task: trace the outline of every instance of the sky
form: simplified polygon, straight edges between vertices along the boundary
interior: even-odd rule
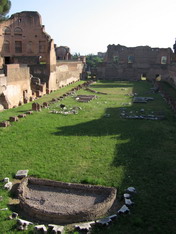
[[[97,52],[106,52],[108,44],[119,44],[130,47],[141,46],[147,45],[153,47],[167,48],[170,47],[172,48],[176,37],[176,0],[11,0],[12,5],[9,16],[15,13],[23,11],[38,11],[42,18],[42,24],[45,25],[45,30],[51,37],[58,46],[69,46],[72,54],[79,53],[82,55],[93,54],[97,54]]]

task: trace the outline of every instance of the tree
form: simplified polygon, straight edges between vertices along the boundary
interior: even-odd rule
[[[9,11],[11,7],[11,1],[9,0],[0,0],[0,21],[7,19],[7,16],[6,16]]]
[[[102,62],[103,60],[103,59],[96,55],[90,54],[86,56],[86,62],[89,69],[94,68],[98,65],[97,64]]]

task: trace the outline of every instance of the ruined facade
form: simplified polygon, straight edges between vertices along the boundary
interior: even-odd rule
[[[61,47],[56,47],[55,51],[56,49],[56,59],[59,60],[71,60],[71,58],[72,56],[70,52],[70,48],[66,46],[59,46]]]
[[[29,67],[26,65],[12,64],[10,64],[6,66],[5,73],[0,75],[0,104],[4,106],[5,109],[11,108],[23,104],[21,103],[26,103],[30,101],[30,97],[32,97],[32,92],[30,84],[30,78]]]
[[[68,62],[65,76],[63,73],[63,69],[59,69],[60,65],[57,64],[55,47],[53,39],[45,32],[45,28],[42,24],[41,17],[38,12],[31,12],[25,11],[23,12],[14,14],[7,20],[0,23],[0,96],[0,104],[4,106],[4,108],[10,108],[33,99],[37,96],[41,96],[68,84],[79,80],[84,67],[84,63],[80,63],[80,60],[74,67]]]
[[[174,54],[170,48],[152,48],[148,46],[128,47],[120,45],[109,45],[107,51],[103,64],[102,62],[97,68],[97,75],[98,79],[122,80],[140,80],[142,76],[150,80],[157,78],[159,76],[166,80],[170,80],[176,73],[175,64]]]
[[[50,36],[46,33],[41,21],[41,17],[38,12],[20,12],[22,13],[17,13],[11,16],[9,20],[7,20],[0,24],[0,43],[1,57],[0,66],[2,67],[3,64],[15,63],[26,64],[38,64],[41,62],[46,64],[50,64],[50,56],[48,52],[53,46],[53,53],[54,51],[54,46],[53,41]]]

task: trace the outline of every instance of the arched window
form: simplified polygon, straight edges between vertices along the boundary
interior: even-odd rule
[[[7,35],[11,34],[11,31],[9,27],[4,27],[3,30],[3,34]]]
[[[14,30],[14,34],[17,35],[22,35],[22,29],[20,27],[16,27]]]
[[[7,40],[5,40],[3,46],[3,48],[4,52],[9,53],[10,51],[10,42]]]

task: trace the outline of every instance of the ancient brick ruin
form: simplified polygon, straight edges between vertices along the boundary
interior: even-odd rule
[[[0,23],[0,49],[1,53],[0,58],[0,104],[6,109],[14,107],[35,99],[35,97],[39,97],[45,94],[64,86],[77,81],[81,78],[85,63],[81,61],[70,61],[70,53],[66,55],[65,59],[62,63],[56,60],[56,53],[53,39],[45,32],[45,29],[42,23],[41,17],[38,12],[25,11],[23,12],[14,14],[7,20]]]
[[[30,216],[36,219],[57,224],[64,223],[66,224],[69,223],[93,220],[106,214],[113,204],[116,198],[116,194],[117,192],[115,188],[109,187],[91,185],[79,184],[66,183],[57,181],[28,177],[23,179],[20,185],[19,190],[19,195],[20,205],[23,210]]]
[[[148,46],[128,47],[124,46],[117,44],[119,45],[109,45],[107,51],[105,58],[103,63],[99,64],[97,68],[97,79],[122,80],[141,80],[141,77],[144,77],[149,80],[155,80],[159,77],[164,80],[165,80],[174,85],[176,85],[176,81],[175,76],[176,76],[175,55],[171,49],[172,48],[152,48]]]

